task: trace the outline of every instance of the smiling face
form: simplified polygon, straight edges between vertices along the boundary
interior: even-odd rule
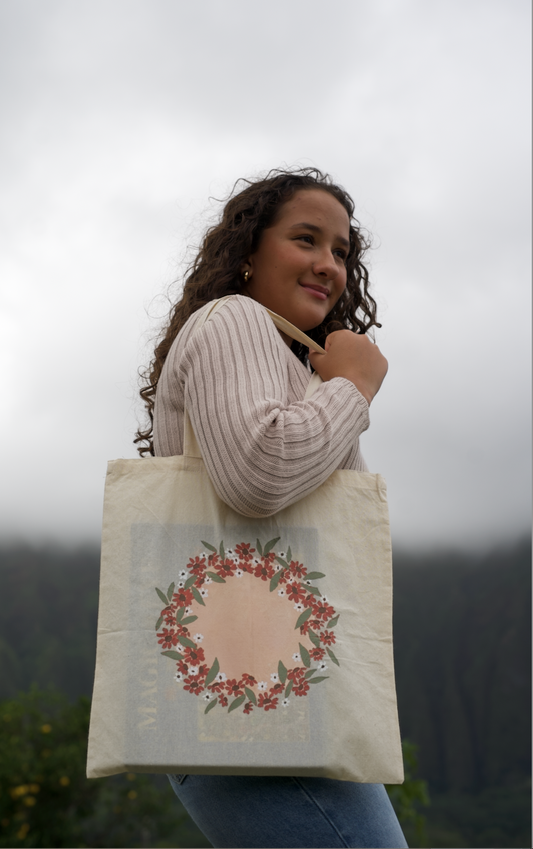
[[[349,217],[343,206],[328,192],[319,189],[299,190],[281,208],[273,224],[262,233],[258,247],[244,267],[249,271],[249,280],[244,292],[266,307],[282,316],[304,332],[320,325],[345,290],[347,275],[345,264],[349,249]]]

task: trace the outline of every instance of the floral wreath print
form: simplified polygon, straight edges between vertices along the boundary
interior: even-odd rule
[[[291,696],[306,697],[312,686],[328,679],[330,675],[322,675],[328,668],[327,660],[340,667],[332,647],[336,643],[335,628],[340,616],[314,583],[326,576],[320,572],[308,572],[303,564],[292,559],[291,549],[277,553],[273,550],[280,537],[263,545],[256,540],[256,550],[245,541],[226,551],[222,541],[218,548],[202,540],[202,544],[207,551],[193,558],[179,574],[178,582],[171,583],[166,594],[158,588],[154,588],[164,605],[157,620],[155,628],[162,654],[176,662],[175,680],[182,684],[185,690],[206,702],[205,714],[219,705],[231,712],[243,706],[243,714],[250,714],[255,708],[266,711],[289,706]],[[299,643],[299,653],[293,654],[294,668],[287,669],[280,659],[277,670],[270,675],[271,682],[259,681],[244,671],[239,679],[227,679],[216,658],[211,666],[206,665],[201,633],[191,634],[190,626],[199,618],[192,614],[192,601],[205,607],[210,582],[225,583],[231,579],[242,577],[245,572],[265,582],[269,581],[269,589],[293,604],[298,616],[294,627],[308,637],[313,646],[310,650]]]

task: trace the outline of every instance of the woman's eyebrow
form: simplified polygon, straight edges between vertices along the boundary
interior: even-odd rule
[[[290,226],[289,230],[290,229],[294,229],[305,228],[315,232],[322,233],[322,228],[314,224],[306,222],[301,222]],[[349,247],[349,241],[341,236],[336,236],[337,240],[342,244],[347,247]]]

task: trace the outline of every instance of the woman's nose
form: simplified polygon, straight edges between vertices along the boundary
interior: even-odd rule
[[[328,279],[332,279],[337,276],[339,269],[334,257],[330,250],[325,250],[321,252],[320,258],[315,259],[312,267],[313,273],[317,276],[324,277]]]

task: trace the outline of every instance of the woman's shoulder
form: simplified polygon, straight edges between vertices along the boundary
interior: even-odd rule
[[[283,346],[283,341],[267,311],[261,304],[249,297],[235,294],[228,298],[218,308],[215,314],[204,323],[202,328],[203,334],[217,333],[230,334],[234,340],[240,337],[251,337],[268,338]],[[207,312],[213,309],[213,301],[202,307],[191,316],[184,325],[180,334],[184,341],[195,334],[195,329]]]

